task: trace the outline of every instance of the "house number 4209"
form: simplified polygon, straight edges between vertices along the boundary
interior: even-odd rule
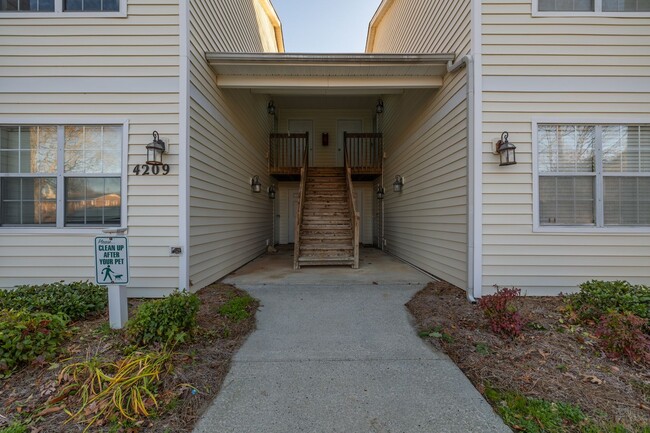
[[[169,174],[170,170],[169,164],[155,165],[151,165],[144,164],[140,165],[135,165],[133,171],[134,175],[165,175]]]

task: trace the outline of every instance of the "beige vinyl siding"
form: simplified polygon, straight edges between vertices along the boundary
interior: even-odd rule
[[[384,201],[384,237],[386,250],[434,275],[461,287],[467,286],[467,110],[466,69],[445,76],[443,87],[435,92],[412,91],[384,97],[385,107],[382,122],[386,154],[383,184],[387,192]],[[459,58],[470,52],[471,2],[466,0],[457,2],[396,0],[378,24],[373,52],[439,53],[452,52]],[[392,192],[392,184],[396,175],[404,176],[406,180],[402,194]]]
[[[266,159],[268,136],[272,125],[266,111],[267,99],[261,95],[254,95],[246,91],[223,91],[217,87],[217,78],[205,60],[205,52],[263,52],[263,46],[252,1],[218,1],[201,0],[190,2],[190,216],[190,275],[193,291],[213,282],[264,252],[272,236],[272,202],[265,192],[271,181],[268,175],[268,163]],[[263,183],[263,191],[260,195],[251,192],[249,179],[257,174]]]
[[[642,230],[623,234],[602,232],[580,233],[575,232],[547,233],[533,231],[533,119],[575,122],[582,120],[595,123],[645,119],[650,122],[650,18],[560,17],[531,17],[531,0],[507,1],[483,1],[484,121],[483,125],[484,235],[484,291],[490,291],[493,284],[521,287],[525,291],[535,294],[552,294],[574,290],[577,284],[589,279],[627,279],[634,282],[650,284],[650,233]],[[498,168],[498,157],[490,153],[491,140],[499,137],[504,130],[510,131],[510,139],[517,147],[518,165]]]
[[[178,129],[179,47],[178,0],[129,0],[127,18],[81,18],[65,17],[24,19],[0,18],[0,123],[17,122],[57,123],[130,122],[124,155],[128,160],[128,189],[122,191],[122,200],[127,203],[128,219],[121,224],[128,227],[130,262],[130,295],[155,296],[178,287],[178,257],[169,257],[169,247],[179,245],[178,228]],[[93,237],[104,234],[98,228],[79,235],[80,230],[51,229],[39,234],[38,230],[0,229],[0,287],[11,287],[18,284],[94,279]],[[172,167],[168,176],[134,176],[131,171],[135,165],[145,163],[145,145],[151,141],[153,129],[170,142],[169,152],[163,158]]]

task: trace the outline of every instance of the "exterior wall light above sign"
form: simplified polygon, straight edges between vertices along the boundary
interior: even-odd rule
[[[147,159],[146,163],[149,165],[153,165],[155,166],[163,164],[162,157],[166,150],[166,146],[164,142],[160,139],[157,131],[153,131],[153,141],[146,146],[147,152]]]

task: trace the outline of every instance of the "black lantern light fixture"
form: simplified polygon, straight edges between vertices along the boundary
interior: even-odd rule
[[[276,197],[276,190],[274,185],[272,185],[268,187],[267,191],[269,199],[274,200]]]
[[[499,166],[503,166],[512,165],[516,164],[516,146],[508,141],[509,132],[503,132],[500,140],[496,144],[496,149],[499,154],[500,158],[500,162]]]
[[[255,193],[260,193],[261,191],[262,185],[259,176],[255,175],[250,179],[251,191]]]
[[[382,114],[384,110],[384,103],[382,99],[379,99],[376,106],[376,113],[378,114]]]
[[[267,113],[270,115],[274,116],[276,114],[276,110],[273,99],[268,102],[267,109]]]
[[[378,186],[376,193],[376,196],[378,200],[383,200],[385,195],[385,190],[382,186]]]
[[[147,153],[147,157],[146,164],[155,166],[163,164],[162,159],[162,154],[166,151],[166,147],[165,142],[161,140],[157,131],[153,131],[153,142],[149,143],[146,147]]]
[[[395,176],[395,180],[393,183],[393,191],[396,192],[401,193],[403,189],[403,187],[405,180],[402,176],[398,175]]]

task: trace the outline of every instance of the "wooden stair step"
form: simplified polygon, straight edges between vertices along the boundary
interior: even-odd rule
[[[302,228],[306,230],[322,230],[339,229],[343,229],[350,230],[351,228],[350,224],[348,223],[346,224],[331,224],[327,225],[319,224],[302,224]]]
[[[354,266],[354,258],[352,257],[328,258],[314,257],[300,257],[298,260],[300,266]]]
[[[352,242],[352,235],[349,233],[330,233],[325,236],[320,233],[301,233],[301,240],[308,241],[316,241],[320,242],[335,241],[347,241]]]

